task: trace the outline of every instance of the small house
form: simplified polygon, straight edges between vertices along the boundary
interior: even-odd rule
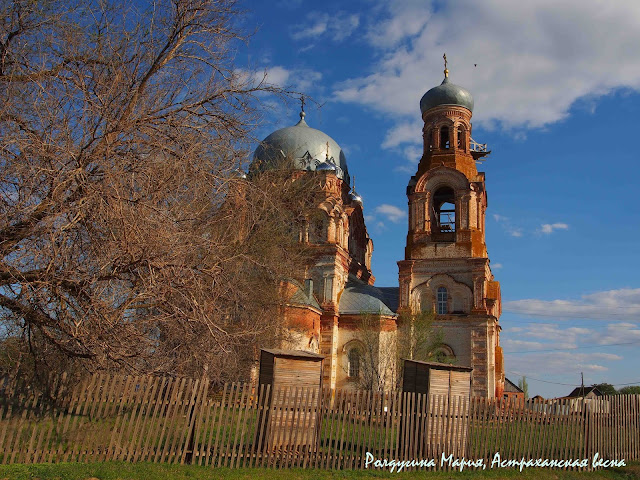
[[[465,455],[468,426],[472,367],[467,367],[440,363],[411,360],[405,360],[403,372],[403,395],[410,393],[423,394],[422,401],[428,404],[426,429],[419,431],[419,436],[416,440],[422,444],[423,451],[427,451],[438,455],[442,453],[452,453],[460,457]],[[446,432],[453,432],[453,436],[448,436]],[[403,437],[402,432],[400,436],[402,442]]]
[[[523,402],[525,399],[524,391],[518,386],[505,377],[505,385],[503,393],[503,398],[513,401]]]
[[[261,349],[259,383],[259,405],[264,405],[264,410],[261,410],[258,421],[259,431],[263,437],[261,443],[265,448],[311,446],[315,445],[318,431],[317,412],[322,392],[323,355],[297,350]]]
[[[462,397],[469,398],[471,389],[471,376],[472,368],[462,366],[433,362],[429,362],[413,360],[404,360],[403,385],[403,391],[434,395],[444,395],[449,398],[456,397]]]
[[[589,387],[577,387],[565,398],[569,399],[569,404],[572,410],[577,411],[585,410],[600,413],[609,413],[610,408],[608,398],[595,386],[591,386]]]

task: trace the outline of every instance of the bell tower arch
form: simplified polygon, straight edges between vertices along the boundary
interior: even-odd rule
[[[444,342],[453,349],[458,364],[472,367],[472,391],[474,395],[488,397],[501,396],[504,383],[504,372],[499,341],[501,305],[500,288],[491,271],[485,239],[485,214],[487,207],[487,195],[485,185],[485,173],[477,171],[476,163],[487,154],[486,145],[479,145],[471,138],[472,124],[473,98],[467,90],[450,82],[445,56],[444,80],[442,84],[431,89],[421,98],[420,105],[423,122],[423,153],[416,173],[411,179],[407,188],[409,223],[404,260],[399,261],[400,309],[407,312],[432,311],[435,317],[435,327],[442,332]]]

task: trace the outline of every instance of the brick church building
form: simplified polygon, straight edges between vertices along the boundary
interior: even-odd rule
[[[485,215],[487,204],[484,172],[477,172],[477,163],[487,154],[486,145],[478,144],[471,139],[473,98],[467,90],[450,82],[447,67],[442,84],[427,91],[419,102],[423,122],[423,153],[416,173],[409,179],[407,188],[409,220],[404,259],[399,260],[399,287],[377,288],[371,266],[373,244],[365,225],[362,200],[355,190],[342,149],[330,136],[308,125],[303,111],[297,124],[278,130],[267,136],[255,151],[252,168],[259,171],[279,157],[292,158],[296,169],[320,176],[323,194],[321,200],[302,225],[298,238],[312,247],[315,253],[304,274],[304,285],[290,280],[284,289],[284,320],[294,334],[287,347],[324,354],[324,385],[341,388],[357,385],[362,351],[362,321],[376,322],[375,349],[381,369],[388,369],[387,357],[403,313],[434,312],[434,326],[441,338],[438,353],[457,365],[472,367],[472,395],[501,398],[504,385],[503,357],[499,342],[501,305],[500,286],[492,274],[485,241]],[[387,372],[390,379],[397,372]]]

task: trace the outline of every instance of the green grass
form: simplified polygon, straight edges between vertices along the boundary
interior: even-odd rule
[[[108,462],[85,464],[73,463],[22,465],[0,465],[0,480],[83,480],[96,478],[100,480],[211,480],[215,479],[236,480],[294,480],[311,478],[320,480],[329,479],[360,479],[397,477],[407,479],[423,479],[427,476],[435,480],[447,480],[455,478],[474,480],[514,479],[527,480],[624,480],[640,479],[640,463],[636,462],[622,469],[606,469],[595,472],[584,473],[549,469],[529,469],[522,472],[515,470],[488,470],[480,472],[469,471],[461,472],[403,472],[399,474],[391,474],[386,471],[360,471],[338,472],[294,469],[285,470],[245,469],[214,469],[209,467],[168,465],[164,464]]]

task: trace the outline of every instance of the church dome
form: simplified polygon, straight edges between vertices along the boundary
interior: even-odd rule
[[[325,161],[316,166],[316,171],[336,171],[337,169],[336,165],[335,165],[330,161]]]
[[[435,107],[445,105],[449,105],[462,106],[473,112],[474,101],[471,93],[463,87],[453,84],[449,80],[447,71],[445,77],[441,85],[435,87],[426,92],[420,101],[420,107],[422,115],[428,110]]]
[[[342,149],[330,136],[319,130],[309,127],[305,120],[305,113],[301,112],[299,122],[295,125],[277,130],[266,137],[254,152],[252,170],[262,171],[269,168],[278,160],[289,157],[293,160],[296,169],[308,171],[323,170],[327,171],[334,170],[337,176],[349,183],[349,177],[346,158]]]
[[[350,192],[349,197],[352,203],[359,204],[362,208],[363,204],[363,199],[354,189]]]

